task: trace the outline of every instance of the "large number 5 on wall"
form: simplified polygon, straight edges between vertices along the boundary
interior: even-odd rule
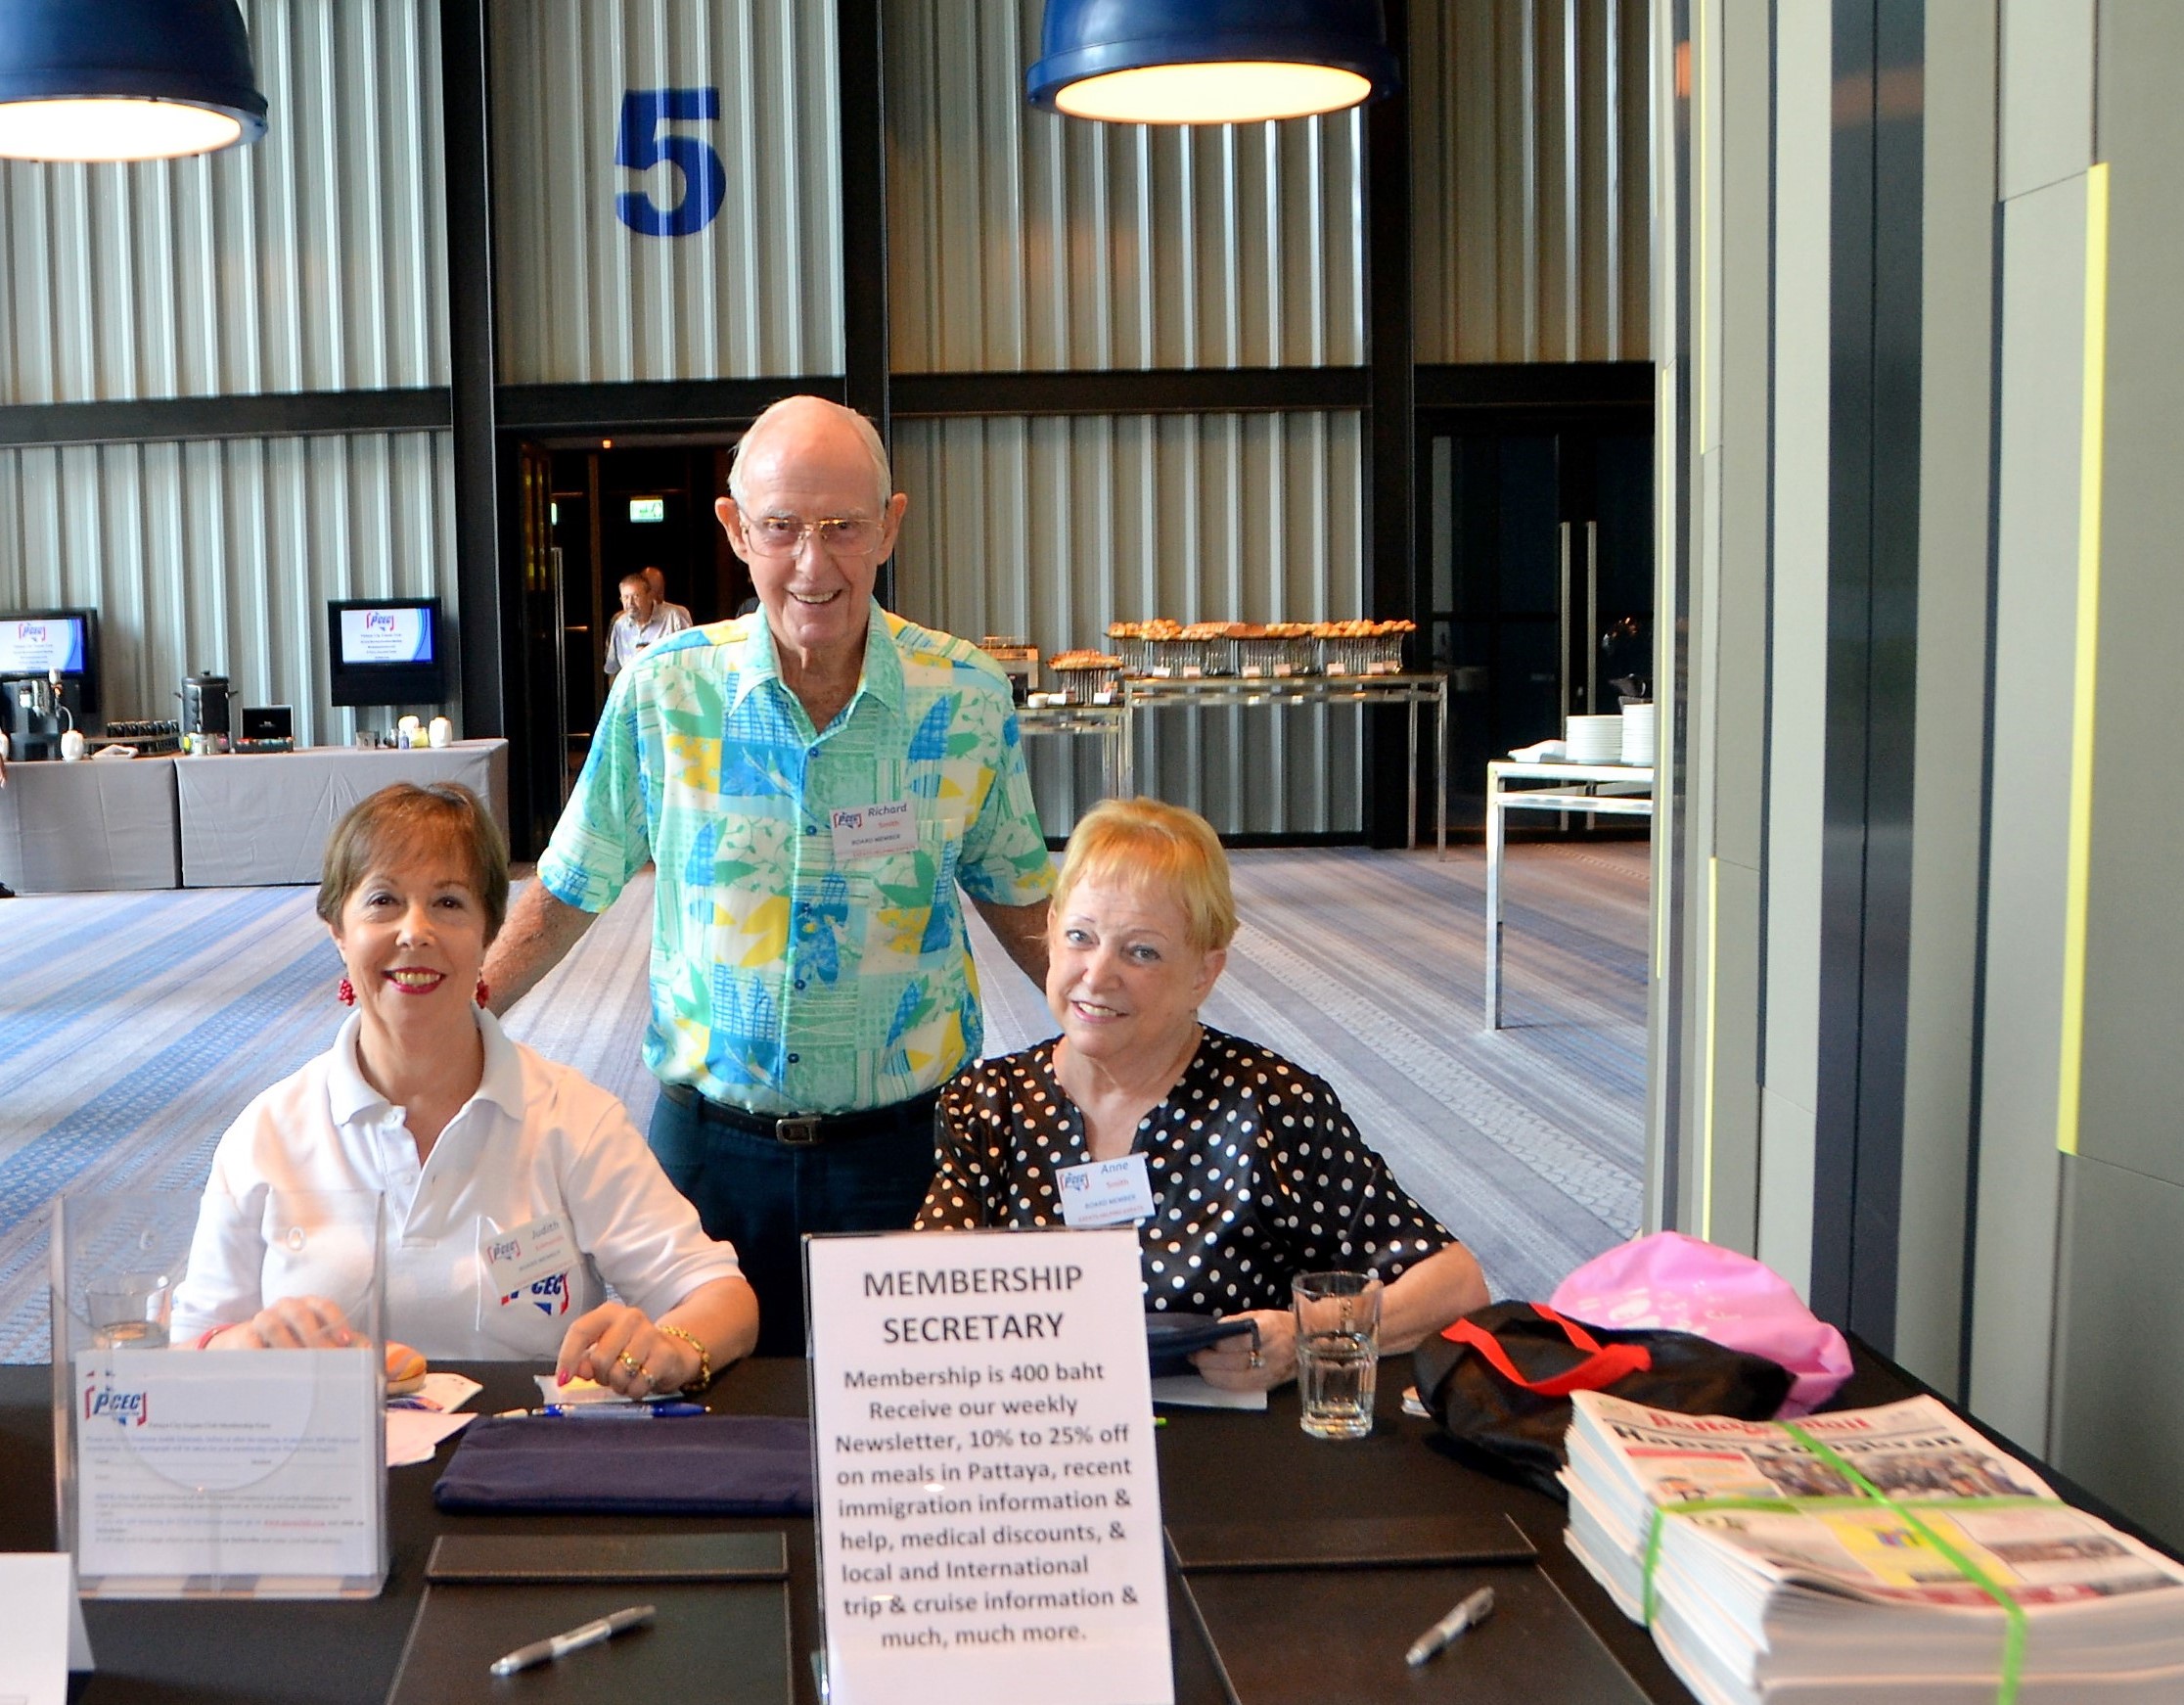
[[[616,196],[616,213],[625,225],[644,236],[678,237],[702,231],[717,214],[725,196],[725,172],[714,147],[700,137],[665,130],[674,121],[717,121],[721,110],[717,87],[629,90],[624,94],[614,163],[641,172],[665,161],[680,169],[682,184],[679,200],[663,208],[646,189],[622,192]]]

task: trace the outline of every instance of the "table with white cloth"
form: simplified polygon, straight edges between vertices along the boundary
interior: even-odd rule
[[[1486,932],[1484,979],[1485,1019],[1489,1030],[1502,1029],[1503,867],[1506,842],[1506,814],[1511,808],[1602,815],[1653,817],[1655,766],[1616,762],[1581,763],[1554,760],[1533,761],[1495,761],[1489,763],[1486,820]]]
[[[24,894],[174,888],[179,886],[175,760],[164,757],[132,760],[17,761],[9,765],[7,785],[0,789],[0,881]]]
[[[393,782],[460,783],[482,797],[505,832],[508,826],[508,741],[484,738],[426,749],[309,748],[291,753],[188,757],[174,760],[180,825],[180,887],[223,887],[316,883],[320,879],[325,841],[342,814],[361,800]]]

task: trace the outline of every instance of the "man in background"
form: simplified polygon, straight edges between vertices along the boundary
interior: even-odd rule
[[[650,858],[656,865],[646,1062],[661,1083],[649,1138],[670,1179],[697,1205],[707,1233],[733,1243],[761,1303],[760,1355],[803,1354],[801,1233],[909,1228],[934,1172],[934,1109],[939,1085],[979,1055],[983,1032],[961,905],[968,896],[1018,966],[1043,988],[1052,866],[1033,804],[1006,675],[969,642],[892,617],[872,596],[879,567],[892,552],[908,497],[893,491],[886,451],[869,421],[832,401],[801,395],[769,407],[743,438],[719,521],[758,590],[759,614],[694,629],[655,646],[616,679],[569,806],[483,969],[499,1011],[550,971]]]
[[[646,578],[651,589],[656,603],[668,612],[681,615],[683,628],[694,625],[694,620],[688,607],[669,601],[665,594],[665,578],[663,571],[657,566],[648,565],[641,572]]]
[[[621,608],[610,632],[604,670],[610,681],[655,644],[692,626],[690,614],[680,606],[665,604],[658,599],[645,573],[639,571],[623,576],[618,585]]]

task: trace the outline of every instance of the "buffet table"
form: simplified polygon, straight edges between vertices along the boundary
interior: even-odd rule
[[[1386,673],[1345,675],[1158,677],[1124,676],[1125,704],[1131,714],[1167,708],[1203,709],[1235,706],[1399,705],[1406,709],[1408,721],[1407,814],[1410,847],[1418,845],[1418,785],[1421,709],[1433,709],[1436,803],[1433,822],[1439,856],[1446,858],[1448,679],[1445,673]],[[1132,735],[1125,730],[1126,747]]]
[[[1103,784],[1108,798],[1127,798],[1132,790],[1133,763],[1128,705],[1119,692],[1108,704],[1056,704],[1019,707],[1016,713],[1021,732],[1026,736],[1089,736],[1100,740]]]
[[[1447,676],[1437,673],[1423,674],[1164,677],[1124,675],[1112,703],[1043,705],[1018,708],[1019,726],[1025,735],[1092,735],[1102,741],[1103,781],[1110,797],[1128,797],[1133,790],[1138,714],[1165,709],[1352,705],[1404,706],[1408,714],[1408,845],[1418,845],[1420,712],[1431,707],[1433,722],[1436,785],[1435,837],[1440,856],[1446,856]]]
[[[0,881],[25,894],[176,888],[180,883],[177,828],[176,760],[167,757],[132,760],[16,762],[9,765],[7,786],[0,788]]]
[[[361,800],[392,782],[459,782],[483,798],[505,833],[508,825],[508,742],[503,739],[460,741],[443,748],[411,749],[309,748],[291,753],[196,757],[174,760],[180,827],[180,887],[224,887],[317,883],[320,878],[325,841],[340,816]]]

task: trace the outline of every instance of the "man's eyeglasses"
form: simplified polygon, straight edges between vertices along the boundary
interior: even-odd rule
[[[821,548],[833,556],[861,556],[877,549],[885,531],[881,521],[856,517],[832,517],[807,522],[792,515],[745,516],[742,526],[746,539],[756,553],[770,557],[792,557],[799,551],[806,537],[814,537]]]

